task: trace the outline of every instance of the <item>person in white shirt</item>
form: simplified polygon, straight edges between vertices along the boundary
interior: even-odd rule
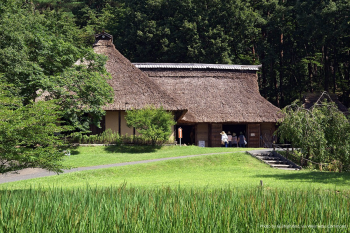
[[[228,137],[226,133],[224,132],[226,131],[223,131],[219,134],[221,134],[221,137],[222,147],[227,147],[228,145]]]

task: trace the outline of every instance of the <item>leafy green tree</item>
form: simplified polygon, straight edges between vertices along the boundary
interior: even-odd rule
[[[93,49],[83,46],[85,33],[74,25],[74,19],[67,14],[54,11],[45,11],[41,12],[35,9],[33,5],[23,0],[15,0],[13,1],[6,1],[0,4],[0,70],[5,81],[18,87],[18,94],[21,98],[23,105],[30,104],[40,97],[44,99],[58,99],[57,103],[61,108],[66,124],[73,125],[76,130],[87,130],[92,122],[97,125],[104,113],[101,107],[112,100],[112,89],[105,80],[110,77],[105,68],[106,56],[94,54]]]
[[[151,139],[153,146],[159,141],[166,141],[172,132],[171,127],[176,124],[173,115],[169,112],[165,111],[162,107],[157,109],[157,108],[151,106],[138,110],[128,110],[127,112],[126,119],[128,127],[133,127],[141,134],[147,138]]]
[[[59,133],[69,129],[67,126],[61,126],[58,120],[62,113],[54,100],[48,101],[41,101],[34,103],[32,102],[24,106],[21,99],[11,94],[15,89],[8,85],[3,84],[3,81],[0,85],[0,173],[4,173],[19,170],[25,168],[33,168],[38,167],[59,173],[63,167],[61,161],[64,155],[60,148],[62,142]]]
[[[300,106],[299,107],[296,102],[291,105],[286,107],[283,109],[284,117],[280,124],[281,124],[277,131],[279,138],[283,141],[288,141],[292,143],[294,147],[300,148],[305,156],[306,159],[309,159],[315,162],[329,163],[334,160],[338,160],[348,169],[350,165],[350,123],[343,113],[338,110],[334,103],[323,102],[322,104],[314,105],[314,107],[310,109],[306,109]]]

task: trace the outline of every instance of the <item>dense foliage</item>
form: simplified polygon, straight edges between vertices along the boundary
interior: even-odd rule
[[[63,167],[61,163],[64,154],[58,147],[63,144],[58,133],[70,129],[66,126],[60,126],[58,119],[62,113],[54,100],[46,101],[40,101],[36,103],[30,103],[24,106],[19,98],[12,95],[9,89],[15,89],[10,86],[6,86],[0,83],[0,174],[25,168],[32,168],[39,167],[56,172],[60,172]]]
[[[150,139],[153,146],[158,142],[163,143],[161,142],[167,141],[172,132],[171,127],[177,123],[174,120],[174,116],[169,112],[165,111],[161,106],[161,108],[157,108],[150,106],[143,109],[137,110],[127,110],[126,120],[128,127],[133,127],[141,134],[145,137]]]
[[[3,75],[2,80],[17,87],[23,104],[26,105],[38,99],[56,99],[61,107],[66,124],[73,125],[76,129],[83,130],[88,129],[91,122],[97,124],[104,112],[100,107],[111,101],[112,91],[106,80],[109,76],[104,67],[106,58],[94,53],[92,49],[83,46],[84,33],[77,28],[73,19],[66,14],[54,11],[37,11],[28,1],[16,0],[14,1],[3,1],[0,5],[0,71]]]
[[[292,105],[288,106],[283,109],[284,115],[284,119],[276,132],[282,141],[286,140],[292,143],[294,147],[300,148],[307,159],[310,159],[315,162],[330,163],[335,160],[340,161],[346,170],[350,168],[350,123],[343,113],[338,110],[334,103],[323,102],[315,105],[310,109],[306,109],[294,103]]]
[[[31,1],[19,0],[5,0],[0,2],[0,159],[0,173],[17,170],[29,167],[38,167],[57,172],[62,168],[61,160],[64,155],[60,147],[62,143],[60,135],[68,130],[87,130],[92,122],[98,125],[101,118],[104,114],[102,106],[112,100],[112,89],[106,81],[109,76],[105,69],[106,57],[95,54],[91,48],[84,45],[85,33],[74,24],[74,18],[65,13],[47,10],[41,11],[37,10]]]
[[[336,93],[344,104],[349,107],[350,103],[350,20],[349,16],[350,6],[350,0],[246,0],[145,0],[141,1],[129,0],[82,0],[78,1],[34,0],[39,8],[58,8],[74,15],[76,24],[85,30],[86,34],[91,34],[104,29],[113,35],[117,49],[128,58],[135,62],[185,62],[218,63],[263,64],[259,78],[260,90],[263,96],[279,107],[284,107],[296,99],[301,98],[304,92],[325,91]]]

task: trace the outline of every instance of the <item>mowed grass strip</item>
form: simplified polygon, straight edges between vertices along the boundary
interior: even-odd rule
[[[150,189],[163,187],[193,189],[239,188],[241,190],[258,187],[262,179],[264,188],[295,189],[301,189],[305,190],[309,189],[332,190],[350,190],[350,173],[344,173],[321,172],[304,170],[300,171],[289,171],[274,169],[261,162],[249,155],[238,151],[233,153],[217,155],[206,155],[198,157],[173,160],[111,168],[77,172],[48,177],[1,184],[0,188],[4,189],[27,189],[35,187],[47,188],[56,187],[67,189],[85,188],[87,184],[92,187],[103,187],[118,186],[124,183],[129,187],[136,187]]]
[[[214,153],[227,152],[246,151],[248,148],[226,148],[222,147],[216,148],[205,148],[194,146],[165,146],[161,147],[143,146],[131,146],[128,145],[124,146],[107,146],[85,147],[76,147],[71,148],[71,156],[66,156],[63,162],[64,166],[77,167],[83,167],[119,163],[137,161],[172,157],[192,155]]]
[[[119,187],[99,188],[85,187],[80,189],[68,190],[55,188],[47,190],[36,189],[20,190],[15,191],[5,190],[0,191],[0,231],[5,232],[348,232],[350,219],[349,192],[339,193],[329,191],[311,190],[292,190],[257,188],[245,189],[221,189],[207,190],[203,189],[161,188],[152,189],[126,188],[124,184]]]

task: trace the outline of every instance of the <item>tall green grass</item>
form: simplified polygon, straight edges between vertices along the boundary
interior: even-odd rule
[[[126,188],[126,184],[121,186],[100,189],[88,187],[83,189],[67,190],[53,188],[49,190],[32,189],[15,191],[5,190],[0,191],[0,231],[5,232],[284,232],[289,231],[294,232],[301,229],[305,232],[348,232],[350,225],[350,211],[349,193],[338,193],[334,191],[306,190],[307,191],[255,188],[244,190],[227,188],[212,190],[199,189],[193,190],[179,188],[175,189],[168,188],[148,189]]]

